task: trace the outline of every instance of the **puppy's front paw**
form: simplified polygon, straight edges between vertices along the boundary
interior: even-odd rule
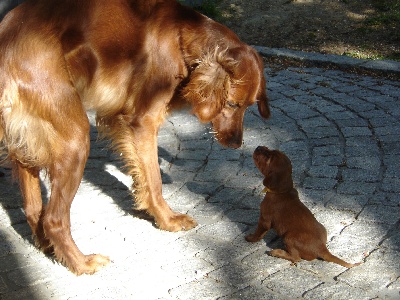
[[[259,241],[262,238],[260,237],[255,234],[250,234],[246,236],[245,237],[246,241],[254,243],[255,242]]]

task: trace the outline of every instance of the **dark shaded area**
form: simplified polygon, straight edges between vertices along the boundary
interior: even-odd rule
[[[317,1],[273,0],[244,2],[240,1],[230,1],[222,0],[217,2],[219,15],[218,20],[226,25],[239,35],[242,40],[249,44],[278,48],[287,48],[295,50],[318,52],[365,58],[379,58],[400,59],[400,0],[369,0],[363,1],[349,0],[339,1],[335,0]]]
[[[1,0],[0,5],[0,20],[2,20],[7,13],[18,5],[25,1],[23,0]]]

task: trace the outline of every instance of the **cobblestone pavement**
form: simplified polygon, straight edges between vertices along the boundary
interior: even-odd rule
[[[0,299],[280,299],[400,299],[400,82],[324,69],[323,68],[266,68],[273,117],[267,121],[260,119],[255,106],[249,110],[245,119],[244,146],[237,150],[223,149],[213,138],[208,127],[199,123],[195,117],[185,112],[174,113],[159,133],[159,160],[163,176],[163,194],[174,210],[188,213],[197,219],[200,225],[189,232],[171,233],[158,230],[150,222],[131,210],[132,202],[128,188],[132,181],[119,171],[117,158],[107,150],[105,142],[97,142],[96,128],[92,128],[92,148],[83,180],[72,206],[72,235],[83,253],[99,253],[111,256],[112,263],[94,275],[76,276],[38,251],[33,245],[23,211],[17,185],[11,183],[11,171],[5,168],[0,181]],[[261,242],[250,244],[244,240],[245,234],[254,229],[258,218],[263,178],[253,165],[252,152],[259,144],[283,150],[292,159],[295,183],[302,200],[328,230],[328,248],[335,254],[351,262],[364,261],[362,265],[349,270],[337,265],[318,260],[310,262],[303,261],[294,266],[284,260],[267,256],[267,251],[282,244],[271,230]],[[42,192],[48,196],[45,179]]]

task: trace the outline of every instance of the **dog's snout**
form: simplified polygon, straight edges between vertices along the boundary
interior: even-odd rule
[[[227,139],[226,137],[225,143],[229,148],[236,149],[241,147],[243,143],[243,134],[241,130],[237,130],[233,132],[231,132],[228,134],[226,134]]]
[[[229,148],[231,148],[235,149],[240,148],[242,144],[242,140],[239,141],[235,140],[233,142],[232,140],[229,144]]]
[[[254,154],[257,154],[268,155],[270,151],[266,146],[259,146],[255,149]]]

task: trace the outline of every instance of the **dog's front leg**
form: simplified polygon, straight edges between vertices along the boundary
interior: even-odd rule
[[[159,125],[157,121],[149,114],[140,119],[128,122],[121,117],[116,127],[110,131],[114,147],[122,155],[127,171],[133,178],[133,192],[136,203],[135,209],[144,210],[153,216],[158,227],[163,230],[172,231],[188,230],[194,228],[197,224],[192,218],[187,215],[173,212],[162,196],[162,182],[160,168],[158,162],[157,137]]]
[[[270,227],[266,225],[265,221],[260,217],[260,218],[256,231],[252,234],[250,234],[245,237],[246,241],[251,242],[256,242],[262,239],[268,231]]]
[[[158,227],[163,230],[172,231],[189,230],[198,224],[189,216],[172,211],[162,196],[162,181],[158,162],[157,135],[158,130],[153,129],[146,125],[133,130],[135,138],[134,137],[136,152],[138,153],[137,162],[138,171],[134,178],[135,181],[134,186],[136,200],[139,208],[146,209],[149,214],[153,216]]]
[[[271,221],[266,215],[266,211],[267,207],[265,199],[261,204],[260,207],[260,215],[258,223],[256,230],[253,234],[250,234],[245,237],[246,241],[251,242],[256,242],[262,239],[269,230],[271,227]]]

